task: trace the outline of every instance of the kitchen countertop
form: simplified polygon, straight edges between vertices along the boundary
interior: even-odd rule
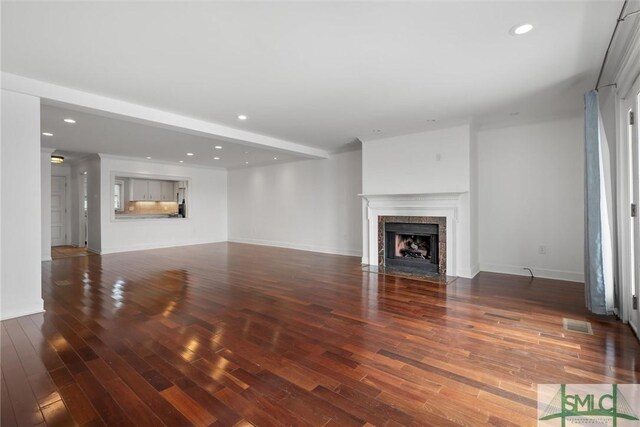
[[[176,219],[183,219],[177,214],[129,214],[125,213],[121,214],[119,213],[115,215],[115,219],[133,220],[138,219],[169,219],[167,218]]]

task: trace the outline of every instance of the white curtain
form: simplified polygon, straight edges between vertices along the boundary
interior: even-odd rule
[[[610,152],[599,108],[597,91],[593,90],[585,94],[585,298],[587,307],[595,314],[608,314],[614,311],[614,275],[612,234],[613,202],[610,163]]]

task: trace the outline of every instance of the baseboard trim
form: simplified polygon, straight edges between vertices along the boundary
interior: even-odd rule
[[[218,243],[227,241],[225,238],[220,240],[202,240],[192,241],[174,242],[155,244],[138,245],[134,246],[114,248],[108,248],[104,249],[98,254],[103,255],[136,251],[147,250],[160,249],[167,248],[188,246],[213,243]]]
[[[638,330],[635,326],[630,320],[628,323],[628,324],[630,328],[631,328],[635,335],[638,340],[639,342],[640,340],[640,333],[639,335]]]
[[[457,276],[460,277],[472,279],[473,278],[480,272],[480,268],[479,264],[474,265],[471,269],[458,269]]]
[[[531,268],[535,277],[552,279],[576,282],[584,283],[584,273],[577,272],[538,268],[532,265]],[[524,269],[524,266],[518,266],[495,264],[480,264],[480,271],[526,276],[530,275],[528,271]]]
[[[257,239],[239,238],[235,237],[227,239],[229,242],[249,244],[283,248],[329,254],[361,257],[363,253],[359,250],[341,249],[320,247],[311,245],[307,245],[295,244],[287,242],[280,242]]]
[[[44,312],[44,304],[42,300],[40,302],[29,307],[15,310],[2,310],[2,313],[0,315],[0,320],[2,321],[11,319],[35,314]]]
[[[472,278],[476,276],[476,275],[480,273],[481,269],[479,264],[475,264],[472,268],[471,270],[472,276],[471,276]]]

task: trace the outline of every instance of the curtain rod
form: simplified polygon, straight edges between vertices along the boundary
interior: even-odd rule
[[[624,12],[628,4],[628,0],[625,0],[622,7],[617,21],[612,34],[607,48],[605,54],[600,70],[597,81],[595,86],[595,90],[597,91],[604,71],[609,54],[611,47],[620,24],[628,15],[624,16]]]

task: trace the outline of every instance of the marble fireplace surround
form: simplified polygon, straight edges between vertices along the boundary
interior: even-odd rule
[[[459,243],[457,233],[458,217],[460,209],[460,199],[462,192],[450,193],[404,194],[361,194],[363,201],[363,208],[366,212],[366,218],[363,225],[363,251],[362,264],[377,266],[379,261],[379,249],[378,245],[379,227],[379,216],[411,217],[444,217],[446,226],[446,274],[452,276],[459,276],[456,262]]]

